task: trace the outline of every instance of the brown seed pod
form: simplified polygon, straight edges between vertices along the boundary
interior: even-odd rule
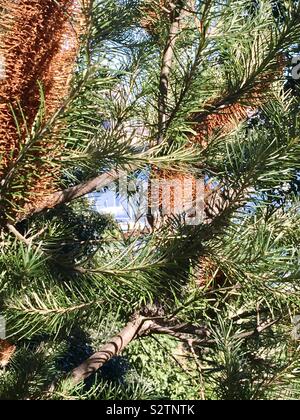
[[[12,345],[7,341],[2,339],[0,339],[0,368],[5,368],[11,359],[14,354],[16,350],[16,346]]]
[[[10,216],[21,211],[25,206],[35,202],[40,197],[53,191],[59,175],[59,165],[52,165],[51,161],[58,161],[63,152],[62,144],[58,143],[57,136],[43,138],[29,147],[29,136],[41,106],[41,87],[45,99],[44,122],[52,116],[63,103],[69,91],[70,80],[78,49],[79,39],[77,18],[80,13],[79,0],[24,0],[14,1],[0,0],[0,7],[3,8],[0,26],[0,55],[4,65],[4,69],[0,84],[0,168],[1,190],[0,194],[2,218],[6,212]]]

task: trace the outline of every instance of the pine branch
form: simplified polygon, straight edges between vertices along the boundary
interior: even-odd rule
[[[203,339],[201,340],[194,340],[177,332],[182,328],[184,331],[185,326],[175,326],[167,328],[160,324],[161,317],[147,318],[141,315],[136,315],[134,320],[129,322],[125,327],[118,335],[114,337],[98,351],[71,372],[64,380],[69,385],[74,386],[91,376],[113,357],[119,354],[135,339],[146,335],[157,334],[167,334],[175,337],[183,341],[204,346],[213,343],[212,341]],[[199,333],[199,329],[195,327],[193,330]]]
[[[186,10],[187,14],[191,14],[195,13],[195,19],[197,28],[199,24],[199,42],[193,63],[185,76],[183,83],[183,86],[178,99],[166,124],[166,130],[168,130],[181,107],[192,86],[193,79],[197,76],[197,71],[202,61],[202,57],[201,55],[206,46],[207,40],[207,34],[209,26],[208,24],[204,26],[203,23],[207,20],[210,10],[212,6],[212,2],[213,1],[209,0],[205,3],[203,13],[199,22],[196,14],[193,9],[194,9],[192,3],[189,10]]]
[[[64,380],[69,385],[74,386],[88,378],[98,370],[113,357],[120,354],[134,339],[153,334],[166,334],[186,343],[190,346],[196,345],[202,347],[210,347],[216,344],[216,340],[208,337],[208,330],[203,329],[199,330],[199,327],[182,325],[167,326],[161,317],[147,318],[141,315],[136,315],[134,320],[129,322],[121,332],[110,340],[98,351],[71,372]],[[254,330],[236,335],[236,339],[249,339],[261,334],[279,322],[281,317],[271,322],[257,326]],[[187,335],[197,335],[196,339]],[[180,331],[187,331],[187,334],[180,333]]]

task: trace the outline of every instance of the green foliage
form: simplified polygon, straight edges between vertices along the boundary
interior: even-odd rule
[[[193,360],[188,358],[188,352],[185,354],[183,350],[183,346],[176,340],[167,337],[147,338],[135,342],[128,349],[125,354],[138,371],[142,373],[143,379],[155,389],[155,399],[198,399],[200,394],[200,385],[195,364]]]

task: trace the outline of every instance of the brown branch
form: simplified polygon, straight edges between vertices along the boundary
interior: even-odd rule
[[[72,371],[70,376],[66,379],[75,385],[86,379],[98,370],[108,361],[113,357],[121,353],[126,346],[137,337],[146,333],[146,331],[150,329],[153,321],[141,316],[137,316],[135,320],[131,321],[126,326],[119,334],[114,337],[97,352]]]
[[[193,340],[186,334],[191,334],[191,331],[200,333],[198,326],[193,329],[184,324],[167,327],[158,323],[163,321],[162,317],[147,318],[141,315],[137,315],[133,321],[130,321],[120,333],[111,339],[98,351],[71,372],[71,374],[65,379],[73,385],[75,385],[86,379],[98,370],[113,357],[120,354],[128,344],[138,337],[154,334],[167,334],[175,337],[182,341],[187,341],[199,345],[204,345],[212,344],[213,340]],[[180,333],[180,331],[190,331],[185,334]],[[203,334],[202,329],[200,334]]]
[[[20,217],[17,221],[19,222],[35,214],[37,214],[49,209],[51,209],[63,204],[69,203],[90,193],[96,190],[103,188],[108,185],[119,177],[119,173],[115,170],[104,174],[103,174],[82,183],[73,187],[68,188],[64,190],[56,192],[50,195],[43,200],[38,206],[29,208],[27,212]]]

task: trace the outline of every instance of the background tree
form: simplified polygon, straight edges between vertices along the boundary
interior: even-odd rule
[[[1,51],[5,58],[7,74],[0,87],[2,128],[0,143],[1,209],[0,308],[7,321],[7,339],[0,342],[0,356],[7,366],[0,374],[1,399],[20,398],[88,399],[137,398],[261,399],[299,398],[298,314],[299,310],[299,203],[296,185],[299,168],[299,98],[296,85],[291,92],[285,80],[289,65],[285,56],[297,46],[300,26],[299,1],[242,0],[164,1],[138,1],[96,0],[61,2],[23,0],[17,4],[2,5]],[[82,197],[116,179],[121,168],[136,176],[142,173],[151,178],[171,178],[180,182],[186,177],[205,180],[207,194],[205,198],[206,218],[196,226],[187,225],[185,215],[170,215],[161,223],[153,219],[149,231],[124,233],[113,220],[96,214]],[[47,36],[56,43],[51,52]],[[22,50],[24,39],[28,40],[26,53]]]

